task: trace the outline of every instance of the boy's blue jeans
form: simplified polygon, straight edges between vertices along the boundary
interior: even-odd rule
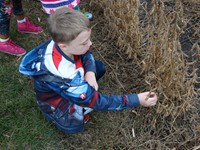
[[[104,75],[106,71],[105,66],[101,61],[97,60],[95,60],[96,70],[96,78],[97,82],[102,76],[103,78],[103,74]]]
[[[0,0],[0,34],[3,35],[7,35],[9,34],[10,22],[10,17],[6,10],[7,8],[8,10],[9,4],[11,4],[12,2],[13,6],[13,14],[16,15],[22,15],[24,14],[22,6],[22,4],[21,0]]]

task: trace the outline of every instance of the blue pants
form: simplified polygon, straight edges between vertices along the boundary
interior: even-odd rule
[[[103,78],[103,74],[104,75],[106,71],[105,66],[101,61],[97,60],[95,60],[96,70],[96,78],[97,82],[102,76]]]
[[[0,34],[4,35],[8,35],[9,34],[10,18],[10,17],[6,10],[9,6],[9,4],[11,4],[12,2],[13,6],[13,14],[16,15],[22,15],[24,14],[22,6],[22,4],[21,0],[0,0]]]

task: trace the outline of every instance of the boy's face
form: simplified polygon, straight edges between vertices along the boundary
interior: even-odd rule
[[[70,57],[70,56],[75,55],[81,55],[86,53],[89,49],[92,44],[91,40],[90,39],[91,34],[91,30],[87,30],[83,31],[72,41],[68,44],[58,44],[61,49],[66,55]]]

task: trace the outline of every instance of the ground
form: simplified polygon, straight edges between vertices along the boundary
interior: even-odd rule
[[[18,66],[22,58],[0,53],[0,89],[1,93],[0,112],[0,149],[49,149],[53,150],[76,149],[123,149],[130,150],[135,149],[139,150],[150,149],[155,150],[166,149],[183,150],[194,149],[200,145],[199,103],[197,101],[196,106],[183,115],[176,118],[164,117],[160,114],[156,114],[156,107],[150,108],[143,108],[141,107],[130,110],[110,112],[92,112],[88,123],[86,124],[84,133],[73,135],[66,135],[57,130],[54,125],[45,120],[37,107],[33,90],[32,79],[25,77],[18,73]],[[81,3],[83,9],[89,11],[93,11],[94,15],[94,20],[92,21],[93,31],[92,39],[93,43],[91,48],[96,59],[102,60],[106,65],[107,72],[105,76],[100,80],[99,84],[101,92],[107,94],[116,94],[142,92],[145,88],[142,81],[143,75],[138,74],[136,69],[132,67],[132,60],[127,59],[127,55],[119,51],[120,48],[116,46],[115,41],[111,40],[104,31],[106,27],[103,17],[103,13],[93,9],[89,4],[89,0],[86,0]],[[11,27],[11,38],[17,43],[24,47],[29,51],[40,43],[48,39],[49,35],[47,29],[46,15],[41,10],[40,2],[30,0],[23,0],[24,10],[32,22],[39,24],[43,27],[44,31],[43,33],[36,35],[22,34],[17,32],[16,28],[15,17],[12,18]],[[188,45],[187,32],[183,36],[183,40],[182,45]],[[198,40],[197,37],[194,37],[192,43]]]

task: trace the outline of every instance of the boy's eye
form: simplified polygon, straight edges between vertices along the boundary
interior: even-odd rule
[[[87,45],[88,44],[90,40],[85,41],[87,42],[82,43],[82,45]]]
[[[87,45],[87,43],[83,43],[82,45]]]
[[[89,38],[88,40],[81,44],[82,45],[84,46],[89,44],[91,41]]]

